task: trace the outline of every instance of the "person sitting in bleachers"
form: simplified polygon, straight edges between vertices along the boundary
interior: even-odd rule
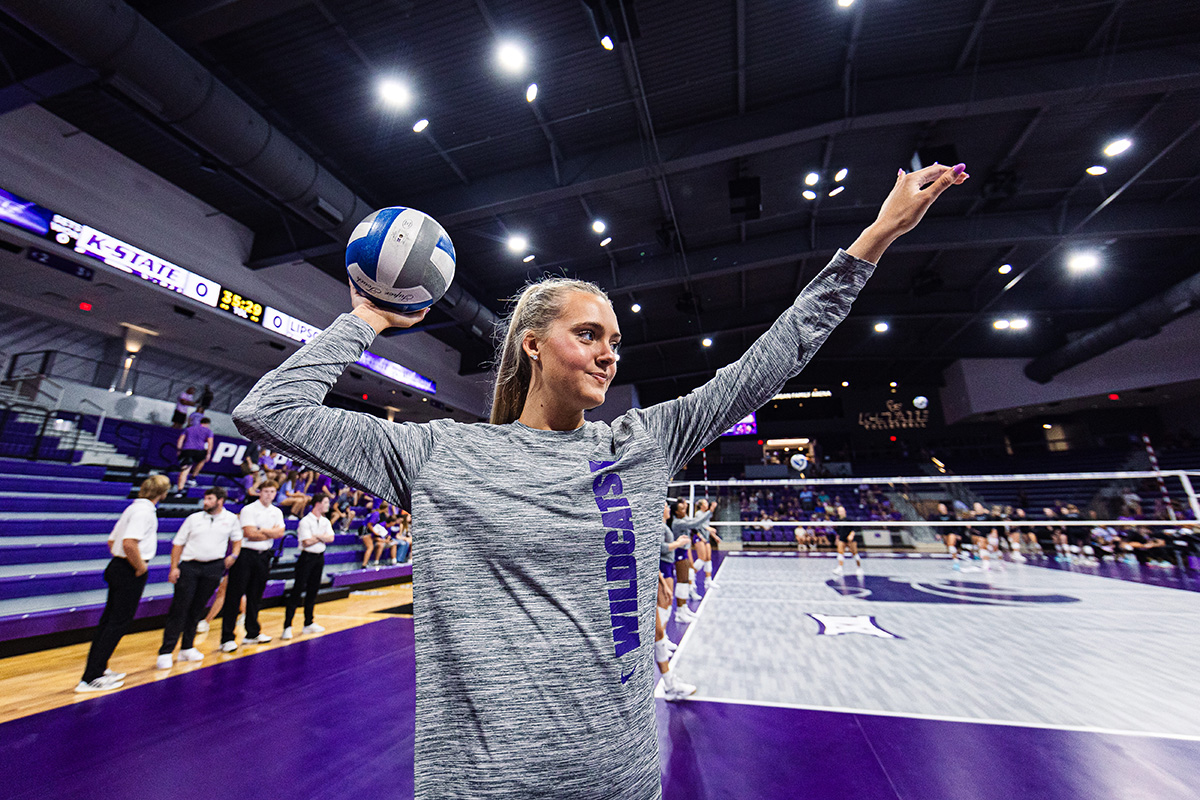
[[[312,498],[300,488],[300,479],[299,474],[294,470],[287,474],[280,487],[278,505],[285,509],[292,519],[298,519],[302,517],[308,505]]]
[[[338,491],[331,504],[330,522],[335,531],[349,531],[355,517],[356,512],[352,505],[353,493],[350,487],[342,486]]]

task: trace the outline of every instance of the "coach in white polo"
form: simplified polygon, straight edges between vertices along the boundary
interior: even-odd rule
[[[193,645],[198,621],[204,617],[207,603],[219,585],[225,570],[234,565],[241,551],[243,532],[238,516],[223,507],[227,496],[224,487],[214,486],[204,490],[203,509],[186,518],[173,540],[169,581],[175,585],[174,597],[169,610],[162,643],[156,663],[156,669],[169,669],[172,664],[172,653],[182,634],[182,647],[178,661],[201,661],[204,655]]]
[[[273,504],[279,485],[273,481],[266,481],[260,487],[258,500],[243,507],[238,518],[243,532],[242,550],[230,571],[223,614],[221,651],[234,652],[238,646],[235,640],[235,630],[241,597],[246,596],[245,631],[244,644],[259,644],[271,641],[271,637],[261,632],[258,616],[264,590],[268,579],[273,550],[274,540],[284,537],[286,529],[282,511]]]

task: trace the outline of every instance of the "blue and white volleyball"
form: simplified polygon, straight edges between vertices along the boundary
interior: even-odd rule
[[[388,207],[373,212],[358,224],[351,235],[346,252],[346,266],[348,276],[360,293],[382,308],[407,313],[415,312],[430,306],[443,296],[453,281],[456,259],[454,247],[444,228],[430,216],[418,210],[402,207]]]
[[[798,472],[804,472],[807,468],[809,464],[808,460],[805,454],[801,453],[793,454],[789,461],[791,467]]]

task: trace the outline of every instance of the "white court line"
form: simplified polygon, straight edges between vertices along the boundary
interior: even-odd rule
[[[1122,736],[1169,739],[1200,742],[1200,735],[1151,732],[1112,729],[1090,726],[1078,726],[1048,723],[1035,723],[1020,721],[963,717],[866,709],[764,701],[755,701],[733,698],[704,697],[693,695],[685,699],[689,702],[707,702],[766,707],[900,718],[967,723],[1100,734]],[[655,697],[662,696],[656,690]]]

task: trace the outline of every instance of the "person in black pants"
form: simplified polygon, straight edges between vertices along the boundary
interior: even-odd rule
[[[109,536],[109,547],[113,557],[103,573],[108,587],[106,602],[89,652],[84,674],[74,691],[82,693],[115,689],[123,685],[124,674],[108,671],[107,664],[118,643],[128,630],[134,618],[147,580],[149,560],[156,554],[158,529],[156,507],[170,489],[170,480],[162,474],[151,476],[142,482],[137,499],[124,510]]]
[[[322,494],[315,497],[311,511],[299,524],[297,534],[301,551],[296,564],[293,588],[287,599],[283,634],[281,638],[286,641],[293,638],[292,624],[297,607],[303,598],[305,624],[301,632],[307,634],[322,633],[325,629],[314,621],[314,610],[324,564],[324,553],[326,546],[335,540],[331,524],[326,517],[330,503],[329,495]]]
[[[284,537],[286,529],[281,510],[273,504],[279,485],[273,481],[267,481],[260,486],[258,500],[243,507],[239,515],[239,521],[243,530],[243,540],[241,552],[229,573],[222,626],[221,647],[222,652],[232,652],[239,648],[234,636],[241,597],[246,597],[245,634],[242,644],[261,644],[271,641],[271,637],[262,633],[258,620],[258,614],[270,570],[274,540]]]
[[[164,631],[163,639],[156,664],[156,669],[169,669],[172,665],[172,653],[181,636],[183,640],[179,661],[201,661],[204,655],[193,646],[197,623],[203,618],[208,599],[213,596],[226,569],[232,567],[241,551],[243,533],[238,517],[223,506],[228,493],[223,487],[214,486],[205,490],[202,510],[191,514],[181,526],[173,541],[169,581],[176,586]]]

